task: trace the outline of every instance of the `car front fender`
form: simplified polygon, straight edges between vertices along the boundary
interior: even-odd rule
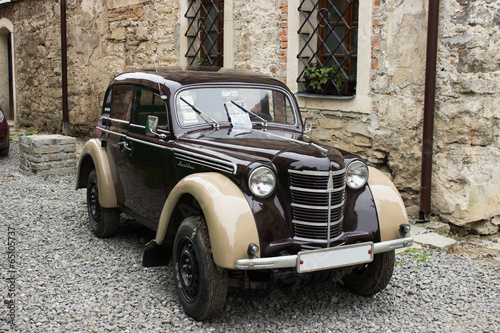
[[[389,178],[385,176],[382,172],[374,168],[370,167],[369,170],[369,178],[368,183],[372,193],[376,207],[380,229],[381,241],[386,241],[396,239],[401,237],[399,233],[399,225],[408,223],[408,218],[405,206],[399,192]]]
[[[260,246],[255,220],[248,202],[239,187],[228,178],[218,173],[211,172],[193,174],[185,177],[173,188],[166,201],[161,214],[155,240],[158,245],[162,244],[173,212],[181,196],[185,194],[190,194],[197,200],[201,207],[208,227],[214,261],[220,267],[231,269],[235,269],[235,264],[238,259],[248,258],[247,251],[250,242]]]
[[[100,205],[105,208],[112,208],[117,207],[117,197],[109,160],[105,149],[101,147],[101,142],[97,139],[90,139],[85,145],[78,163],[76,188],[86,188],[88,176],[92,170],[95,168],[98,180],[99,202]]]

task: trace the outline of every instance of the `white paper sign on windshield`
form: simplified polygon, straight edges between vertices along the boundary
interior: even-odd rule
[[[252,124],[249,115],[244,111],[237,106],[230,102],[226,102],[225,105],[226,111],[234,129],[252,129]],[[236,101],[235,103],[245,108],[245,101]]]

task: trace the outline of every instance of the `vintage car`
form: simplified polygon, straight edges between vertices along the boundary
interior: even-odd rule
[[[111,237],[117,233],[120,212],[125,213],[156,232],[155,238],[144,247],[143,266],[166,266],[172,256],[177,291],[185,313],[198,320],[210,319],[223,309],[228,286],[251,288],[294,285],[328,280],[342,282],[349,290],[362,295],[371,295],[384,289],[392,277],[396,249],[410,246],[414,241],[407,235],[410,229],[403,201],[393,183],[379,171],[368,166],[359,156],[315,142],[307,135],[295,97],[281,81],[260,75],[224,69],[204,69],[200,67],[134,71],[118,75],[106,91],[95,138],[86,143],[78,165],[77,188],[86,188],[90,227],[97,237]]]
[[[0,156],[6,156],[9,154],[10,142],[9,135],[10,133],[8,123],[4,113],[3,112],[2,108],[0,106]]]

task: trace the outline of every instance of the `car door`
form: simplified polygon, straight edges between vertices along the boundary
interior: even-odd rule
[[[109,129],[105,131],[107,140],[107,152],[117,192],[117,198],[120,205],[125,201],[125,195],[123,177],[123,171],[126,170],[127,161],[124,152],[126,149],[126,143],[125,141],[131,116],[133,93],[133,85],[120,84],[112,86],[107,91],[103,107],[102,117],[110,119]]]
[[[158,92],[153,89],[137,85],[134,91],[134,99],[132,115],[125,141],[127,146],[126,156],[127,166],[125,181],[126,195],[125,206],[132,211],[135,217],[148,226],[155,229],[169,190],[168,179],[174,179],[170,172],[174,170],[168,167],[172,160],[173,153],[169,143],[171,136],[169,128],[166,103],[161,98]],[[146,135],[146,125],[149,115],[158,117],[158,135]]]

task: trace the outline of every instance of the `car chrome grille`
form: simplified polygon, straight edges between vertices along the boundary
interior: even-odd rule
[[[290,186],[292,202],[291,204],[293,217],[292,221],[294,233],[294,239],[313,243],[324,244],[328,247],[331,242],[341,237],[343,233],[344,205],[345,197],[345,169],[321,172],[319,171],[303,171],[289,170],[290,180]]]

